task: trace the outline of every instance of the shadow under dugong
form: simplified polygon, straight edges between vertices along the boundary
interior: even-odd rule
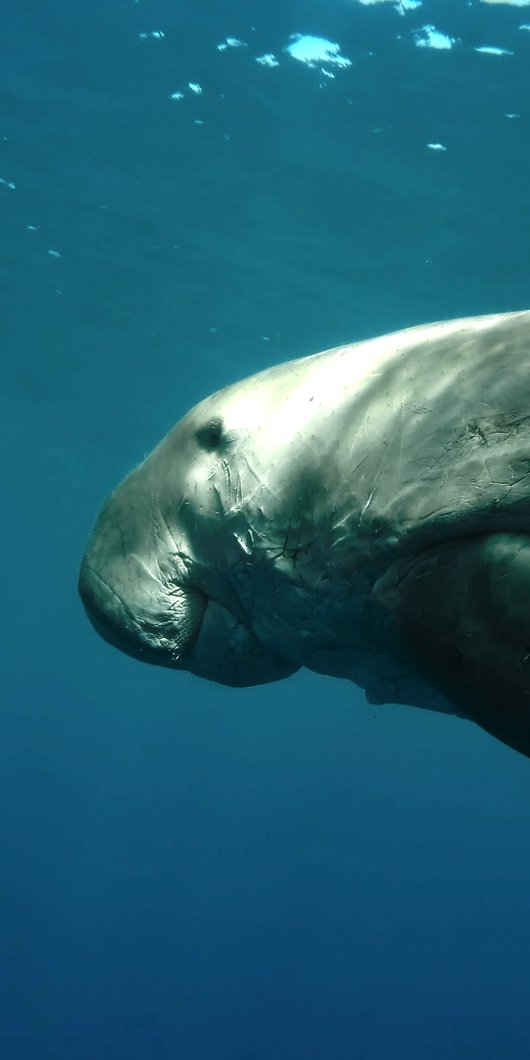
[[[90,621],[106,640],[139,659],[191,672],[224,684],[240,686],[279,680],[302,668],[350,679],[365,690],[369,703],[401,702],[468,717],[523,754],[530,755],[530,310],[422,326],[279,365],[218,392],[193,408],[105,502],[82,562],[79,587]]]

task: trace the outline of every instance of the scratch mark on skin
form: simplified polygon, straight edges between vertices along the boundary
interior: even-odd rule
[[[225,477],[228,501],[227,508],[227,513],[234,514],[241,509],[243,502],[242,486],[240,473],[236,473],[236,478],[234,483],[230,466],[226,460],[223,459],[222,466]]]
[[[353,479],[358,472],[362,469],[369,459],[368,456],[365,456],[354,466],[350,473],[350,477]]]
[[[258,486],[262,486],[261,480],[259,476],[255,471],[249,462],[248,458],[245,454],[244,462],[250,475],[254,478]]]
[[[433,412],[433,409],[429,407],[415,404],[405,401],[401,401],[401,409],[404,411],[412,412],[416,414],[429,414]]]
[[[228,499],[230,497],[232,490],[232,483],[230,467],[227,461],[225,459],[222,463],[223,470],[225,475],[227,491]]]
[[[220,517],[224,512],[222,496],[218,486],[214,483],[212,488],[217,501],[217,510],[215,514]]]
[[[231,500],[229,499],[229,504],[226,510],[226,515],[234,516],[240,513],[243,508],[243,492],[241,478],[238,473],[236,482],[232,489],[233,496]]]
[[[169,538],[172,543],[175,550],[175,554],[179,556],[179,551],[172,531],[164,513],[161,507],[158,509],[163,522],[166,528]],[[180,512],[180,505],[179,510]]]
[[[362,523],[364,516],[370,505],[376,491],[377,483],[377,479],[369,493],[369,494],[367,499],[362,507],[360,514],[359,521],[359,526]]]
[[[264,545],[262,551],[270,553],[272,563],[284,558],[292,561],[294,571],[295,570],[302,554],[308,555],[323,535],[322,531],[314,533],[314,527],[311,527],[313,534],[303,540],[304,531],[308,535],[309,525],[307,519],[304,527],[304,512],[300,509],[292,514],[284,534],[282,546],[276,549],[271,545]]]
[[[471,437],[480,439],[482,444],[488,445],[488,440],[484,431],[483,427],[476,421],[470,421],[468,425],[468,429]]]

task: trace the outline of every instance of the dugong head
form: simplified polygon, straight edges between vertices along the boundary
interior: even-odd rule
[[[232,576],[234,569],[243,570],[258,531],[245,523],[244,509],[250,498],[259,498],[260,518],[266,522],[264,508],[273,496],[268,488],[266,430],[282,383],[277,370],[270,371],[265,386],[253,381],[230,387],[204,401],[183,418],[156,449],[106,500],[91,537],[80,570],[79,589],[89,619],[101,637],[130,655],[147,662],[191,672],[227,685],[240,686],[270,682],[291,675],[299,666],[256,638],[251,619]],[[276,483],[275,496],[281,491],[281,483]],[[258,458],[258,437],[263,444]]]
[[[194,407],[107,500],[91,537],[80,571],[79,589],[90,620],[104,638],[134,657],[236,686],[276,681],[304,666],[321,673],[348,678],[363,688],[370,702],[401,702],[468,716],[512,746],[530,755],[530,476],[530,312],[523,312],[427,325],[284,364],[220,391]]]

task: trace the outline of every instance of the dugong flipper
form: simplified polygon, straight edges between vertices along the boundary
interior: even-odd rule
[[[389,625],[426,678],[440,688],[462,713],[512,748],[530,756],[530,535],[499,533],[450,544],[439,550],[428,550],[417,558],[396,562],[374,588],[374,595],[387,613]]]
[[[505,742],[530,757],[530,311],[425,325],[276,366],[212,395],[193,408],[109,497],[98,520],[81,567],[79,588],[90,619],[104,638],[135,657],[235,686],[271,682],[288,676],[301,667],[350,680],[365,690],[368,701],[409,704],[468,717]]]

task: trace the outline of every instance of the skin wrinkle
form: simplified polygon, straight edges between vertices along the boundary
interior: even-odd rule
[[[174,550],[175,557],[181,554],[177,545],[171,529],[164,512],[162,506],[156,506],[167,532],[169,539],[172,543]]]
[[[190,559],[178,548],[174,537],[161,504],[157,508],[174,549],[174,555],[176,559],[180,560],[181,568],[179,572],[180,584],[178,583],[174,573],[172,579],[168,578],[166,571],[162,571],[159,564],[159,573],[162,586],[170,600],[170,608],[173,615],[179,619],[179,603],[182,609],[182,601],[186,599],[186,589],[182,584],[182,566],[188,578]],[[202,615],[191,644],[187,641],[187,653],[191,650],[198,639],[207,604],[203,608]],[[171,650],[172,658],[176,662],[184,658],[181,646]],[[197,596],[207,598],[194,587],[193,591]]]
[[[141,633],[141,626],[134,616],[130,609],[117,592],[96,570],[88,566],[87,569],[97,581],[101,583],[104,587],[118,602],[130,621],[132,626]]]

